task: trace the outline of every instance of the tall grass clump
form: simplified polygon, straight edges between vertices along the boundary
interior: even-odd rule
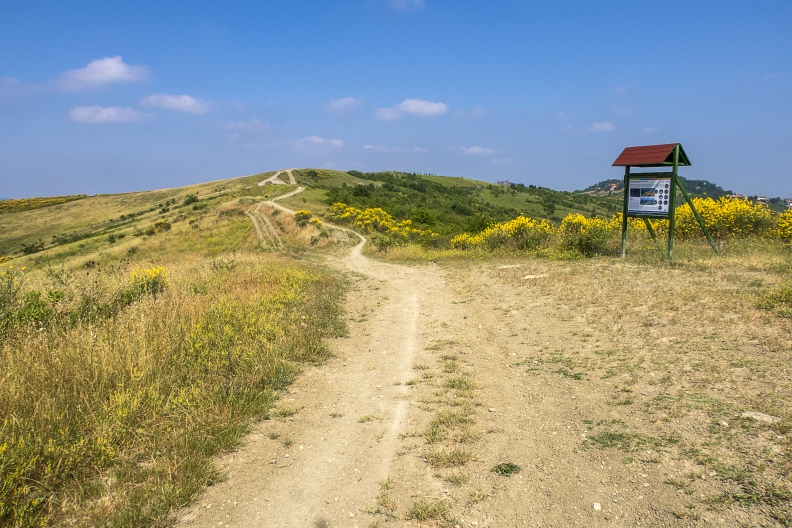
[[[234,447],[252,419],[264,417],[278,392],[295,378],[302,363],[321,361],[329,352],[322,339],[344,332],[340,311],[341,283],[336,278],[273,256],[237,256],[234,266],[217,267],[200,260],[136,270],[92,269],[77,274],[61,271],[35,277],[5,264],[0,271],[0,475],[0,526],[44,525],[169,526],[169,511],[188,502],[200,489],[218,477],[210,460],[220,451]]]

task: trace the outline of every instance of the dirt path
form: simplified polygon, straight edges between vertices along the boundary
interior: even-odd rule
[[[263,186],[267,184],[287,184],[280,179],[280,175],[286,173],[289,179],[288,184],[295,185],[297,184],[296,178],[294,176],[292,171],[295,169],[288,169],[284,170],[280,170],[278,171],[268,178],[258,183],[258,186]]]
[[[279,401],[270,418],[257,425],[242,448],[219,461],[228,478],[211,488],[189,509],[180,513],[179,526],[293,527],[458,526],[695,526],[685,516],[687,496],[668,483],[690,469],[651,443],[633,451],[591,449],[588,437],[611,425],[641,419],[628,407],[613,406],[611,380],[593,375],[582,385],[574,363],[574,357],[610,353],[610,338],[547,294],[542,285],[564,283],[564,268],[530,269],[516,265],[478,264],[403,266],[372,261],[361,254],[362,242],[347,256],[329,260],[329,264],[349,275],[355,284],[346,301],[350,336],[330,342],[335,355],[324,365],[308,368]],[[510,477],[493,471],[496,467],[515,468]],[[703,516],[696,519],[718,523],[720,519]]]
[[[357,287],[348,307],[352,319],[350,337],[333,342],[335,357],[325,365],[308,370],[281,400],[275,414],[283,417],[263,422],[249,438],[245,446],[221,463],[229,475],[226,481],[209,489],[197,506],[183,516],[182,523],[192,526],[216,526],[221,522],[231,526],[352,526],[374,502],[382,481],[392,474],[394,461],[403,449],[399,435],[408,432],[411,422],[409,410],[413,396],[411,387],[405,384],[413,375],[413,361],[423,344],[422,310],[443,287],[442,278],[419,270],[373,262],[360,255],[361,241],[349,257],[333,263],[357,274]]]
[[[261,213],[261,205],[265,202],[258,202],[246,210],[245,213],[250,219],[256,232],[259,243],[263,243],[268,239],[267,234],[271,234],[274,239],[276,244],[279,248],[283,248],[283,243],[278,231],[267,216]]]

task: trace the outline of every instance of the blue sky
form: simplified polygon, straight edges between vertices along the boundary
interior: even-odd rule
[[[0,4],[0,198],[124,192],[178,186],[290,167],[409,171],[532,184],[569,191],[624,174],[610,165],[625,146],[681,142],[694,165],[680,170],[688,178],[707,179],[739,193],[792,197],[792,4],[789,0],[650,2],[621,1],[429,0],[289,0],[224,2],[186,1],[5,1]]]

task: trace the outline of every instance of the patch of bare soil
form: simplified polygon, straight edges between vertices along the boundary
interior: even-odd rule
[[[335,355],[326,364],[308,369],[283,396],[269,419],[257,425],[242,448],[219,461],[227,476],[180,516],[179,526],[354,527],[395,526],[615,526],[782,525],[788,508],[787,483],[790,443],[781,425],[789,423],[789,378],[769,379],[771,372],[789,365],[789,350],[781,345],[789,324],[767,336],[768,321],[753,320],[748,306],[737,304],[726,314],[708,282],[711,299],[684,295],[698,278],[676,277],[680,289],[645,297],[646,271],[600,263],[496,262],[406,266],[377,262],[361,256],[359,245],[351,256],[330,262],[353,277],[354,286],[348,297],[349,336],[331,343]],[[753,474],[745,463],[770,467]],[[758,412],[763,421],[741,415],[744,411]],[[753,322],[765,327],[746,333]]]

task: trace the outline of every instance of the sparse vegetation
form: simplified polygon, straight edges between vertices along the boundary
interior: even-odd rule
[[[499,475],[508,477],[514,473],[518,473],[521,469],[518,465],[511,463],[502,463],[493,467],[492,472],[493,472]]]
[[[411,506],[408,511],[406,516],[407,520],[414,519],[421,522],[435,520],[440,520],[449,521],[450,505],[449,501],[445,500],[437,500],[431,501],[424,499],[417,499]]]

